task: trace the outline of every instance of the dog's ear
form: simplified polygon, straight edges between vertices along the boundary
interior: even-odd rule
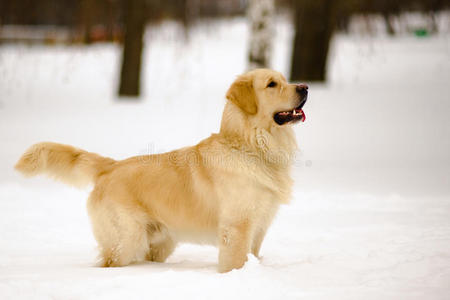
[[[232,102],[248,114],[256,114],[257,110],[256,96],[253,85],[252,79],[244,76],[239,76],[241,77],[237,78],[228,90],[226,96],[227,99]]]

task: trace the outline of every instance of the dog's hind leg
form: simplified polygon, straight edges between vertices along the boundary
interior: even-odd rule
[[[163,262],[172,254],[176,247],[176,243],[170,236],[166,227],[160,223],[156,222],[147,225],[147,230],[149,243],[149,247],[146,258],[149,261],[159,262]]]
[[[100,260],[99,265],[103,267],[115,267],[124,266],[136,261],[143,260],[149,248],[148,236],[146,230],[147,224],[146,220],[147,218],[144,212],[124,207],[119,203],[105,199],[97,199],[92,194],[88,202],[88,210],[91,220],[94,234],[100,249]]]

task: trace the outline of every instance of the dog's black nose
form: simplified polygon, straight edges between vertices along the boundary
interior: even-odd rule
[[[296,91],[302,95],[307,94],[308,89],[308,85],[304,84],[298,84],[296,87]]]
[[[300,96],[300,100],[304,102],[306,101],[308,94],[308,86],[305,84],[299,84],[296,86],[296,90],[297,92]]]

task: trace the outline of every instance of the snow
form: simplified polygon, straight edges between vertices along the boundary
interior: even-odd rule
[[[46,140],[70,144],[119,159],[138,154],[160,152],[192,144],[218,130],[225,91],[236,75],[245,70],[247,28],[244,21],[238,18],[196,25],[187,39],[176,25],[167,22],[150,29],[146,34],[144,92],[140,102],[115,99],[120,52],[118,46],[98,45],[86,47],[3,45],[0,50],[0,201],[0,299],[170,299],[175,298],[212,299],[248,298],[271,299],[448,299],[450,292],[450,133],[448,85],[450,77],[450,41],[448,33],[420,39],[406,35],[394,38],[382,36],[338,35],[333,41],[328,84],[310,84],[310,99],[305,108],[308,120],[295,128],[301,150],[294,167],[295,189],[291,205],[282,207],[263,244],[261,261],[251,256],[243,269],[224,274],[216,273],[217,250],[211,247],[185,244],[180,246],[165,264],[145,262],[122,268],[97,269],[95,245],[85,207],[88,190],[77,190],[45,178],[23,179],[11,169],[19,156],[31,143]],[[273,67],[288,75],[292,30],[286,22],[278,22]]]

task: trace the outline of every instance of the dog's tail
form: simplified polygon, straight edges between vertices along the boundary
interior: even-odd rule
[[[39,174],[45,174],[55,179],[74,186],[83,186],[90,183],[94,183],[101,173],[105,173],[112,169],[115,163],[113,159],[103,157],[97,154],[88,152],[68,145],[46,142],[42,142],[32,146],[24,153],[15,166],[15,169],[19,171],[26,176],[30,177]]]

